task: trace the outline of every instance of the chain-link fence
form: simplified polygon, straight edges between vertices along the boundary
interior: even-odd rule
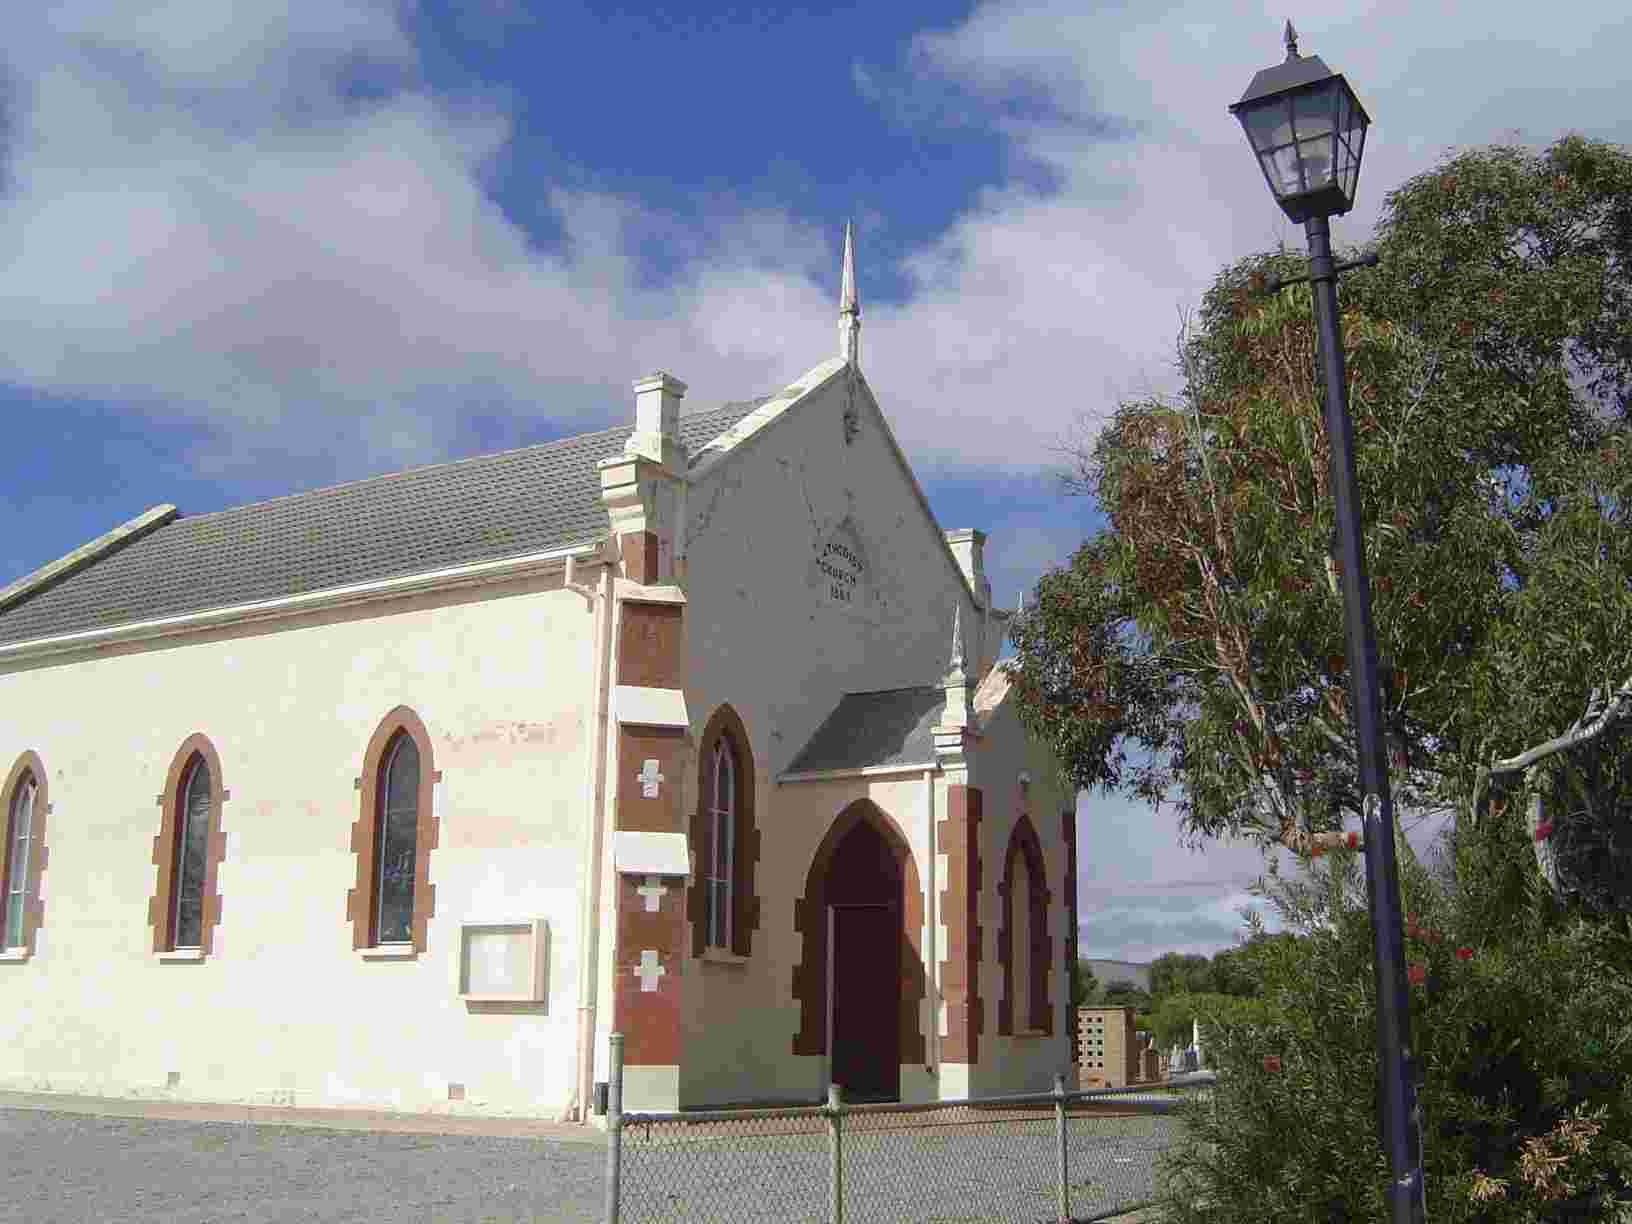
[[[1055,1092],[919,1104],[843,1104],[835,1089],[826,1106],[639,1114],[621,1114],[618,1045],[615,1041],[610,1102],[606,1220],[626,1224],[690,1221],[931,1222],[1096,1220],[1134,1209],[1154,1199],[1154,1159],[1168,1146],[1180,1121],[1172,1112],[1185,1095],[1205,1091],[1212,1074],[1203,1072],[1170,1089],[1067,1091],[1058,1079]]]

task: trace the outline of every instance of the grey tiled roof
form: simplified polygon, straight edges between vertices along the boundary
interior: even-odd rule
[[[932,729],[944,712],[945,692],[940,686],[918,686],[886,691],[846,694],[788,767],[789,773],[934,763],[935,759]]]
[[[609,531],[595,463],[620,453],[634,426],[627,425],[509,451],[443,463],[211,513],[182,517],[0,611],[0,643],[24,641],[242,604],[543,551],[597,539]],[[681,438],[693,453],[766,401],[757,399],[680,417]]]

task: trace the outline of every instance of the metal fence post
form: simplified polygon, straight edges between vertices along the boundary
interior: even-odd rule
[[[611,1033],[609,1039],[608,1120],[608,1141],[605,1182],[605,1201],[604,1218],[607,1224],[618,1224],[620,1207],[620,1173],[622,1114],[623,1046],[624,1038],[621,1033]]]
[[[842,1224],[843,1215],[842,1138],[842,1091],[837,1083],[829,1083],[827,1104],[830,1164],[830,1212],[830,1224]]]
[[[1054,1079],[1054,1090],[1058,1156],[1058,1219],[1061,1224],[1070,1224],[1070,1191],[1068,1175],[1068,1138],[1065,1096],[1066,1083],[1064,1075],[1056,1075]]]

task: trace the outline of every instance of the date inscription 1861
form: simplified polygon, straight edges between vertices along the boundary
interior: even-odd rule
[[[855,551],[837,539],[829,539],[817,559],[817,566],[828,583],[828,594],[835,602],[854,603],[856,592],[865,571],[865,564]]]

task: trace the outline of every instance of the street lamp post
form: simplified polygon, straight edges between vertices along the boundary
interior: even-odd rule
[[[1387,1199],[1393,1224],[1421,1224],[1425,1216],[1419,1115],[1409,1043],[1409,1018],[1395,847],[1395,823],[1380,721],[1378,664],[1370,601],[1336,290],[1337,273],[1352,265],[1333,266],[1328,218],[1352,208],[1368,117],[1347,82],[1315,56],[1299,56],[1291,22],[1286,23],[1286,61],[1257,73],[1240,101],[1229,108],[1240,120],[1273,194],[1289,218],[1304,225],[1310,253],[1310,280],[1325,383],[1325,422],[1331,449],[1331,472],[1342,575],[1347,654],[1356,717],[1367,881],[1373,933],[1379,1133],[1392,1173]]]

